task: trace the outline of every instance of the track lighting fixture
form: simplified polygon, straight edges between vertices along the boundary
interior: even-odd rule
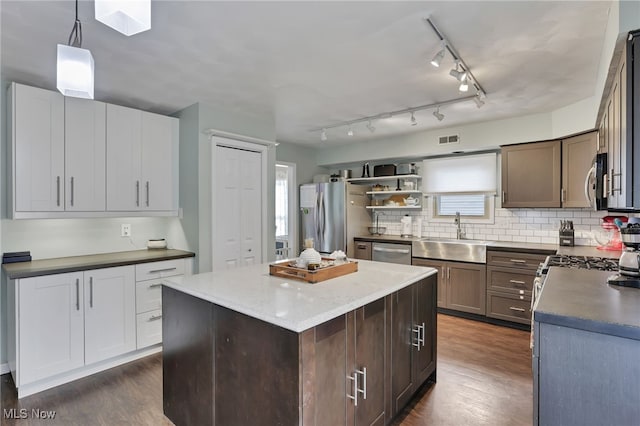
[[[326,129],[323,128],[321,134],[320,139],[321,137],[321,141],[327,141],[328,137],[327,139]]]
[[[460,82],[461,82],[467,78],[467,72],[463,70],[465,69],[460,70],[460,63],[458,59],[456,62],[456,66],[455,68],[450,70],[449,74],[455,78]]]
[[[439,67],[441,62],[445,55],[445,51],[446,45],[443,40],[441,47],[441,48],[436,54],[431,61],[431,64],[435,67]]]
[[[412,110],[411,115],[411,125],[413,126],[417,125],[417,121],[414,115],[414,113]]]
[[[366,128],[372,133],[374,133],[376,129],[375,128],[372,124],[371,120],[368,120],[368,125],[367,123]]]
[[[75,19],[73,27],[68,40],[68,45],[57,44],[57,89],[65,96],[75,97],[89,99],[94,99],[94,60],[90,51],[86,49],[81,49],[82,41],[82,25],[78,15],[78,0],[75,1]]]
[[[433,113],[434,117],[435,117],[439,120],[437,121],[442,121],[444,118],[445,117],[444,114],[440,113],[439,109],[439,105]]]
[[[351,127],[351,125],[349,125],[348,132],[347,131],[347,136],[351,136],[350,137],[354,136],[354,133]]]

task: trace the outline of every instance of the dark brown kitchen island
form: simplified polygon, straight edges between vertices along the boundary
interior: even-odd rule
[[[163,288],[163,390],[165,415],[178,425],[289,425],[388,424],[425,382],[436,382],[436,270],[429,268],[361,261],[358,272],[312,285],[306,283],[269,276],[267,264],[203,274],[167,282]]]

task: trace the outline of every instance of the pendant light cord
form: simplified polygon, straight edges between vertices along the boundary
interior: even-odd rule
[[[78,0],[76,0],[75,9],[75,20],[74,25],[68,39],[68,45],[73,47],[80,48],[82,44],[82,26],[81,22],[78,17]]]

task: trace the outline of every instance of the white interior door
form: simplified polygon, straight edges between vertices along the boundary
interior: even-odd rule
[[[215,224],[217,237],[214,243],[214,268],[228,269],[262,262],[262,153],[220,146],[216,146],[215,185],[215,195],[214,206],[217,220]]]

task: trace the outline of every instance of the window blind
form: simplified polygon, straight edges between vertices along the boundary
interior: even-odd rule
[[[427,194],[472,193],[495,194],[497,190],[497,156],[495,152],[486,154],[428,159],[423,160],[423,192]]]
[[[486,213],[485,210],[485,194],[460,194],[458,195],[442,195],[438,196],[437,205],[437,216],[454,216],[458,212],[463,216],[477,216],[484,217]]]

